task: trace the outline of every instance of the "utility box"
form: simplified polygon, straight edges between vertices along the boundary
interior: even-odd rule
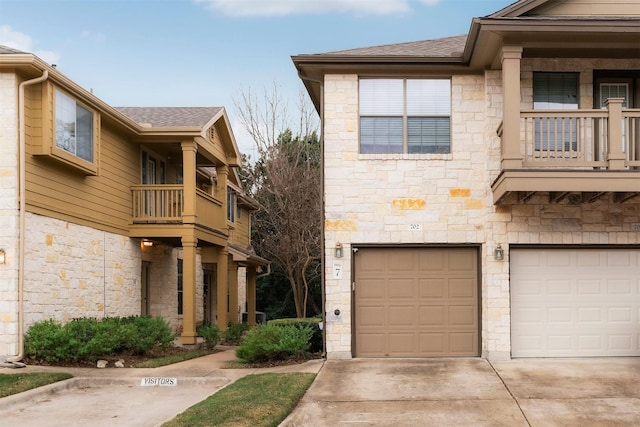
[[[256,314],[256,324],[266,324],[267,322],[266,313],[257,311]],[[242,313],[242,322],[247,324],[248,320],[248,313],[244,312],[246,313]]]

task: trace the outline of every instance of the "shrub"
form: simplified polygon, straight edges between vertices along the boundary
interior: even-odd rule
[[[223,336],[225,341],[235,344],[239,344],[241,339],[243,335],[250,327],[247,323],[235,323],[229,322],[227,330],[223,332]]]
[[[309,340],[313,330],[307,325],[301,327],[289,325],[280,325],[269,324],[265,325],[260,325],[248,331],[235,353],[237,357],[247,362],[257,362],[275,360],[283,360],[298,356],[304,355],[309,349]]]
[[[319,322],[321,322],[321,318],[316,317],[312,318],[290,318],[276,319],[268,321],[268,324],[279,325],[277,326],[290,325],[298,327],[309,326],[312,330],[309,345],[309,352],[316,353],[322,352],[323,348],[323,336],[322,331],[320,328]]]
[[[53,363],[59,362],[67,359],[69,354],[68,347],[70,342],[70,338],[67,332],[63,328],[61,324],[53,319],[49,319],[41,322],[38,322],[31,326],[25,335],[25,355],[31,359]]]
[[[203,338],[206,349],[213,349],[218,343],[220,339],[220,331],[217,325],[213,324],[203,324],[197,328],[197,334]]]
[[[29,358],[50,363],[62,362],[67,363],[81,360],[94,361],[100,358],[116,354],[146,354],[157,346],[165,348],[173,341],[174,337],[168,324],[165,320],[159,317],[154,318],[146,316],[131,316],[104,318],[99,320],[94,318],[75,318],[63,326],[55,320],[49,320],[38,322],[31,326],[25,335],[25,355]]]

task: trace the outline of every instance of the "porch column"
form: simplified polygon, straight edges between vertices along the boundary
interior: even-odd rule
[[[226,248],[219,248],[217,259],[216,277],[217,307],[217,324],[220,330],[224,332],[227,328],[228,296],[228,252]]]
[[[216,168],[217,172],[217,177],[216,194],[219,195],[218,198],[222,203],[222,211],[223,213],[219,219],[220,229],[223,230],[228,230],[228,224],[227,220],[228,214],[228,201],[227,197],[228,187],[227,189],[229,171],[228,166],[224,165]]]
[[[609,111],[608,124],[608,161],[610,170],[624,170],[626,157],[622,147],[626,144],[623,140],[622,128],[623,124],[622,117],[622,105],[625,99],[621,98],[608,98],[605,103]]]
[[[256,324],[256,270],[255,266],[247,266],[246,293],[247,291],[247,318],[248,324],[252,326]]]
[[[228,273],[229,287],[229,315],[228,320],[234,323],[239,323],[238,314],[238,265],[234,262],[230,262],[228,265],[229,269]]]
[[[181,338],[183,344],[195,344],[197,336],[196,331],[196,255],[197,239],[192,236],[182,236],[183,258],[183,328]]]
[[[501,159],[502,170],[515,169],[522,169],[523,158],[520,149],[520,123],[521,95],[520,91],[521,87],[520,64],[522,56],[522,46],[503,46],[502,51],[502,74],[503,96],[503,130],[501,146],[502,150],[502,161]]]
[[[183,156],[183,212],[182,217],[184,223],[194,224],[196,221],[196,162],[197,144],[193,141],[183,141],[181,144]]]

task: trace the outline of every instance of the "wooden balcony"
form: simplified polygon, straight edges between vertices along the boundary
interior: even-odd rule
[[[503,168],[492,184],[495,204],[525,202],[538,193],[548,193],[550,202],[557,202],[570,196],[574,203],[590,202],[613,193],[615,202],[623,202],[640,195],[640,110],[622,109],[621,102],[611,102],[606,110],[574,110],[520,111],[520,138],[507,142],[499,129],[498,133],[502,140],[502,151],[519,152],[521,156],[516,162],[510,161],[510,169]],[[514,143],[520,146],[515,149],[504,145]]]
[[[192,224],[197,230],[202,230],[199,236],[196,232],[198,239],[219,244],[222,237],[226,241],[228,234],[226,222],[226,213],[222,202],[210,194],[200,189],[194,189],[195,195],[195,221],[190,220],[194,215],[186,215],[184,186],[176,184],[163,184],[161,185],[137,185],[131,187],[132,199],[132,224],[131,233],[132,237],[158,238],[168,242],[170,238],[177,239],[172,243],[179,247],[179,240],[184,230],[184,225]]]

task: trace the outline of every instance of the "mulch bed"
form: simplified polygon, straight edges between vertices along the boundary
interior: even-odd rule
[[[125,368],[135,367],[139,363],[154,359],[175,355],[192,350],[192,349],[176,346],[163,349],[158,348],[145,355],[127,355],[123,354],[106,357],[100,359],[108,361],[107,368],[114,368],[117,361],[122,360]],[[320,354],[315,354],[308,357],[299,357],[283,360],[275,360],[251,363],[241,363],[233,364],[232,368],[261,368],[293,365],[303,363],[309,360],[322,358]],[[64,363],[58,362],[53,364],[28,358],[23,361],[28,365],[53,366],[91,368],[96,368],[96,361],[91,361],[85,360],[68,363]],[[207,351],[211,354],[223,351],[222,349],[216,348]],[[222,343],[222,345],[228,345],[231,343]]]

